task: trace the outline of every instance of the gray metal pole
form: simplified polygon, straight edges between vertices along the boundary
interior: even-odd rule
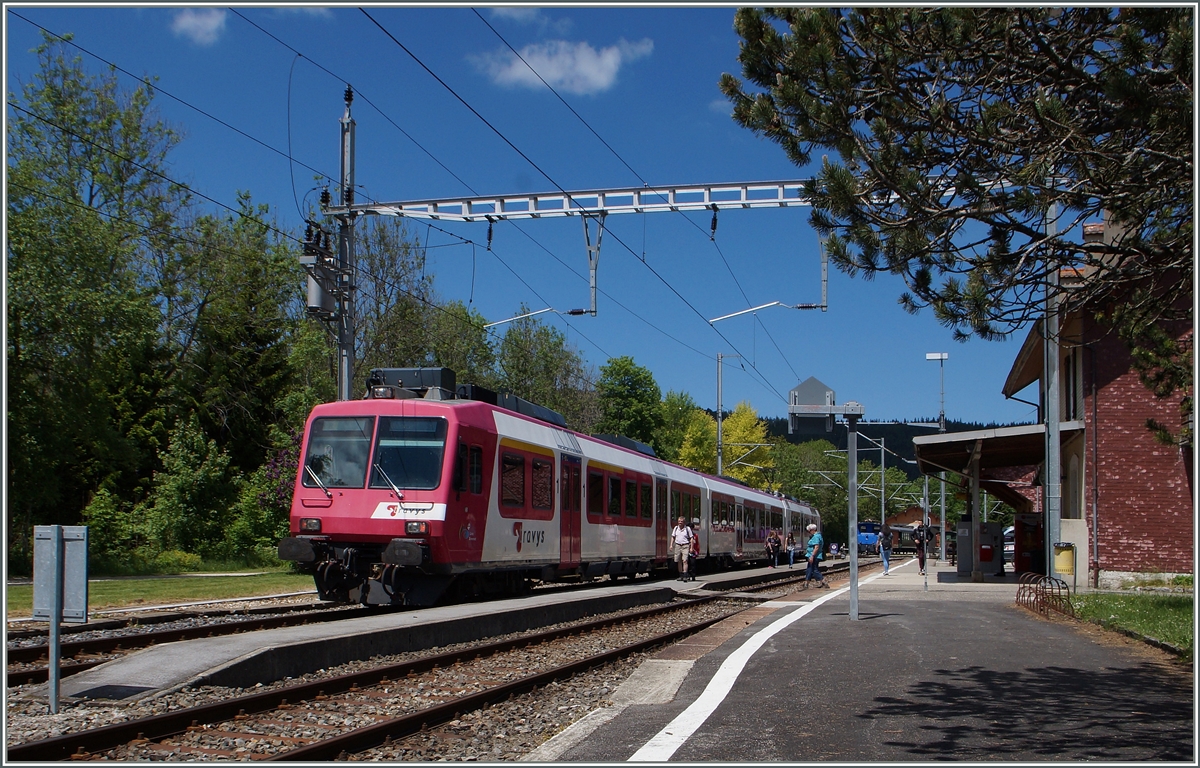
[[[926,565],[923,570],[924,576],[924,584],[923,591],[928,592],[929,550],[928,542],[929,520],[929,482],[928,475],[925,475],[923,485],[922,510],[923,510],[922,519],[923,532],[925,540],[921,543],[925,550],[926,560]]]
[[[723,471],[722,458],[722,357],[722,353],[717,353],[717,455],[716,459],[717,475],[721,476]]]
[[[940,511],[941,515],[940,528],[940,555],[939,560],[946,561],[946,494],[945,471],[939,472],[940,480]],[[939,363],[940,375],[940,390],[939,433],[944,434],[946,430],[944,404],[944,359],[940,359]]]
[[[1044,329],[1044,366],[1043,371],[1045,440],[1044,489],[1046,529],[1045,551],[1046,555],[1046,574],[1052,577],[1056,576],[1054,561],[1054,544],[1060,540],[1061,498],[1061,485],[1059,364],[1059,319],[1057,291],[1059,280],[1058,270],[1051,265],[1047,256],[1047,264]],[[1057,235],[1057,206],[1052,204],[1047,215],[1046,232],[1048,240]]]
[[[881,481],[881,507],[880,518],[881,534],[886,523],[885,517],[886,511],[885,473],[885,438],[880,437],[881,461],[880,465]]]
[[[60,628],[63,610],[63,572],[64,568],[63,557],[63,530],[61,525],[50,526],[52,535],[53,566],[52,571],[52,594],[51,613],[49,621],[48,673],[49,685],[49,712],[56,715],[59,711],[60,673]]]
[[[850,559],[850,620],[859,620],[858,609],[858,542],[857,519],[857,494],[858,490],[857,471],[857,415],[847,414],[848,441],[848,520]]]
[[[356,287],[354,229],[355,213],[348,212],[337,217],[339,222],[339,264],[340,270],[338,334],[338,399],[343,401],[351,399],[352,380],[354,365],[355,321],[354,294]],[[348,86],[345,92],[345,111],[341,122],[341,174],[342,204],[347,207],[353,205],[355,180],[355,123],[351,115],[352,89]]]
[[[971,574],[972,582],[983,582],[983,575],[981,567],[981,552],[982,538],[984,527],[981,521],[980,500],[980,471],[979,450],[977,445],[973,452],[970,464],[970,496],[972,536],[971,547],[972,567]]]

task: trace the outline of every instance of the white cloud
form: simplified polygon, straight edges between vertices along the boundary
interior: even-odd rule
[[[727,116],[731,114],[733,109],[733,104],[727,99],[715,99],[708,104],[710,111]]]
[[[277,9],[277,13],[294,13],[323,18],[333,18],[333,13],[329,7],[315,6],[290,6]]]
[[[207,46],[214,44],[224,30],[227,12],[223,9],[210,8],[202,10],[185,9],[176,15],[171,26],[173,32],[178,36],[186,37],[198,45]]]
[[[650,55],[653,50],[653,41],[647,38],[633,43],[621,39],[616,45],[597,50],[585,42],[573,43],[561,40],[529,45],[520,50],[520,59],[509,51],[501,51],[475,58],[476,62],[497,84],[513,87],[541,88],[542,84],[538,75],[557,90],[578,95],[597,94],[612,87],[622,65]]]
[[[498,7],[491,10],[491,15],[495,18],[501,18],[523,24],[540,23],[544,18],[540,8],[520,7]]]
[[[540,8],[520,7],[499,7],[491,9],[491,15],[494,19],[498,19],[526,26],[535,26],[541,31],[552,30],[554,34],[563,35],[567,34],[572,25],[571,20],[566,18],[553,19],[545,14]]]

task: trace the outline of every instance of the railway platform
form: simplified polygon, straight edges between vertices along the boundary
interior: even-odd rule
[[[860,575],[857,622],[850,620],[848,588],[798,590],[754,608],[658,653],[614,692],[610,707],[596,710],[528,755],[527,761],[559,762],[816,762],[1150,760],[1195,762],[1193,669],[1170,662],[1139,643],[1080,628],[1070,622],[1040,617],[1015,605],[1015,576],[973,583],[950,566],[931,566],[927,583],[913,560],[895,559],[888,577],[876,571]]]
[[[420,650],[502,634],[538,628],[595,615],[669,601],[678,592],[703,593],[706,584],[725,584],[726,589],[762,580],[768,569],[756,568],[716,574],[688,582],[665,579],[638,579],[580,589],[539,591],[522,598],[411,610],[388,610],[343,620],[174,642],[149,647],[60,680],[60,697],[67,699],[130,703],[193,685],[215,685],[246,688],[374,656]],[[29,692],[35,697],[48,695],[45,684]]]

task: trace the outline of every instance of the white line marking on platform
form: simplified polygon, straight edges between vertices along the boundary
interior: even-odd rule
[[[670,759],[680,746],[698,730],[727,696],[751,657],[772,637],[821,605],[849,591],[847,586],[804,605],[778,619],[750,638],[726,659],[703,692],[694,703],[681,713],[627,760],[630,762],[664,762]],[[881,573],[859,582],[859,587],[880,577]]]

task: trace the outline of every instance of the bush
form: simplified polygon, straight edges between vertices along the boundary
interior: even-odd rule
[[[286,438],[289,444],[277,450],[273,458],[254,472],[242,486],[236,508],[236,517],[231,523],[225,537],[225,549],[229,556],[246,559],[248,565],[266,565],[279,563],[275,549],[278,541],[288,535],[289,516],[302,436],[297,432]]]
[[[177,550],[171,550],[157,554],[150,563],[154,572],[164,574],[173,574],[199,571],[203,562],[199,555]]]
[[[239,478],[230,474],[230,456],[218,448],[215,441],[206,439],[193,413],[188,421],[178,421],[167,450],[162,457],[164,470],[155,473],[153,487],[146,510],[147,521],[156,545],[163,551],[177,550],[205,555],[222,554],[221,549],[232,519],[231,508],[238,494]]]
[[[127,557],[132,549],[136,548],[139,531],[135,516],[130,510],[123,508],[117,499],[106,489],[102,488],[95,495],[82,514],[83,524],[88,526],[89,556],[102,560],[119,560]]]

